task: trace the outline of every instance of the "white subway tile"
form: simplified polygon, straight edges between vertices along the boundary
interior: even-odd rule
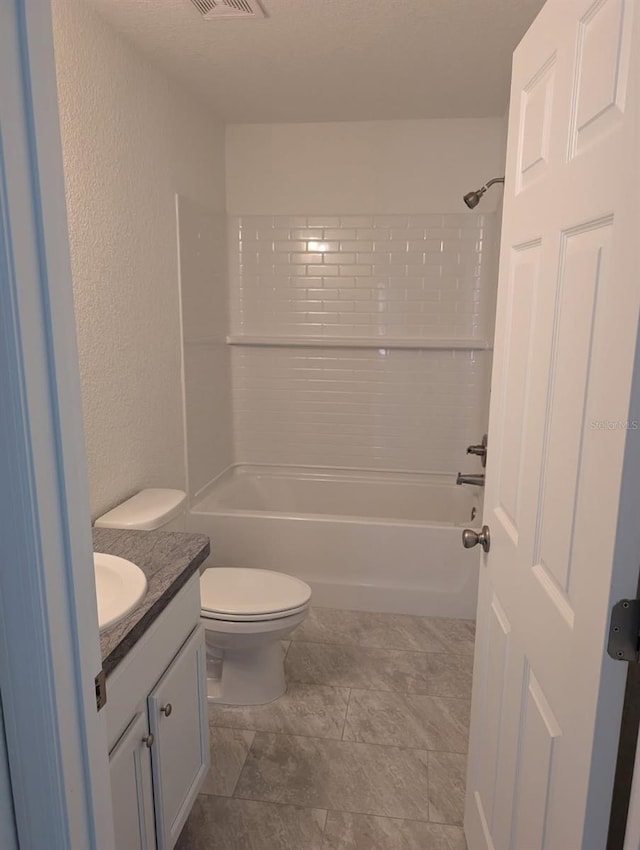
[[[324,230],[324,239],[329,240],[352,240],[356,239],[357,231],[354,229],[348,228],[334,229],[330,228]]]
[[[368,228],[372,226],[372,222],[373,220],[371,216],[362,216],[348,215],[340,217],[340,225],[344,227]]]
[[[338,276],[338,267],[329,265],[311,265],[307,267],[307,271],[309,275],[315,275],[324,277],[333,276]]]
[[[379,255],[373,252],[357,252],[357,262],[359,264],[365,264],[372,265],[376,262]],[[356,262],[356,256],[350,255],[352,259],[346,262]],[[346,257],[348,255],[342,255]]]
[[[361,277],[370,276],[372,273],[372,268],[370,265],[362,264],[363,265],[358,264],[356,265],[340,265],[339,267],[341,276],[357,276]]]
[[[401,263],[412,264],[420,264],[424,262],[424,253],[415,251],[392,251],[390,257],[391,264],[397,264]]]
[[[311,240],[307,242],[307,250],[311,251],[322,252],[320,253],[336,252],[341,249],[339,241]]]
[[[324,263],[329,264],[354,263],[356,262],[356,255],[347,253],[327,253],[323,255],[324,257]]]
[[[400,264],[393,264],[389,262],[384,262],[382,263],[375,263],[372,268],[372,274],[375,276],[404,277],[407,273],[407,267]]]
[[[304,240],[313,239],[322,240],[323,236],[323,228],[317,228],[307,227],[305,228],[295,228],[285,232],[289,233],[291,239],[295,240],[300,239]]]
[[[303,251],[307,250],[307,244],[305,241],[291,240],[286,241],[283,240],[273,241],[275,252],[284,252]]]
[[[372,240],[366,240],[351,241],[344,241],[340,242],[340,250],[347,252],[373,251],[374,244]]]
[[[383,251],[407,252],[408,244],[407,240],[396,240],[392,239],[383,245]]]
[[[306,252],[304,253],[295,253],[291,254],[290,261],[293,265],[299,265],[318,264],[322,263],[323,257],[322,253],[316,253]]]
[[[282,215],[278,216],[273,216],[273,225],[277,227],[296,228],[302,228],[307,226],[307,216],[293,216]]]

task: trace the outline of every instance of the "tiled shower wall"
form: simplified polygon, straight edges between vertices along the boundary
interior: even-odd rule
[[[495,237],[495,213],[439,215],[329,216],[245,216],[231,218],[231,273],[232,329],[233,333],[343,336],[442,337],[486,337],[491,319],[489,299],[482,298],[488,247]]]
[[[491,353],[480,348],[491,337],[496,285],[496,230],[495,213],[446,215],[322,216],[242,216],[230,220],[231,331],[236,342],[263,337],[262,346],[235,345],[232,352],[232,379],[236,460],[245,462],[453,472],[465,462],[465,446],[480,439],[487,420]],[[478,349],[395,349],[398,340],[434,340],[477,340]],[[291,347],[277,345],[277,337],[302,337],[313,346]],[[366,342],[370,347],[326,347],[324,340]]]
[[[274,348],[235,348],[232,357],[235,421],[236,457],[245,462],[450,472],[462,461],[466,445],[479,439],[479,411],[486,411],[488,352],[444,351],[412,351],[379,349],[329,349],[316,347],[300,349]]]

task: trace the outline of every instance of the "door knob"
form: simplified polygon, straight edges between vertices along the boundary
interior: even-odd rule
[[[166,704],[160,708],[160,712],[164,714],[167,718],[172,714],[172,706],[171,702]]]
[[[464,548],[468,549],[480,544],[486,554],[490,549],[490,530],[488,526],[484,525],[479,533],[471,529],[465,529],[462,533],[462,540]]]
[[[151,748],[153,745],[155,739],[153,733],[149,733],[148,735],[142,738],[142,742],[145,744],[147,748]]]

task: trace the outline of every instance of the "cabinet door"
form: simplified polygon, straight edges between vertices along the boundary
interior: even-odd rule
[[[117,850],[155,850],[154,806],[150,751],[145,742],[148,734],[148,719],[145,711],[135,717],[110,755],[110,771],[116,846]]]
[[[209,768],[209,752],[204,629],[199,625],[185,643],[149,697],[148,702],[150,728],[155,737],[152,753],[152,760],[156,813],[157,850],[172,850]]]

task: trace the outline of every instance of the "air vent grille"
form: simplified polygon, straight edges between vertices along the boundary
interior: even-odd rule
[[[215,0],[191,0],[192,4],[197,8],[205,20],[211,20],[235,18],[252,18],[265,17],[264,13],[257,0]]]

